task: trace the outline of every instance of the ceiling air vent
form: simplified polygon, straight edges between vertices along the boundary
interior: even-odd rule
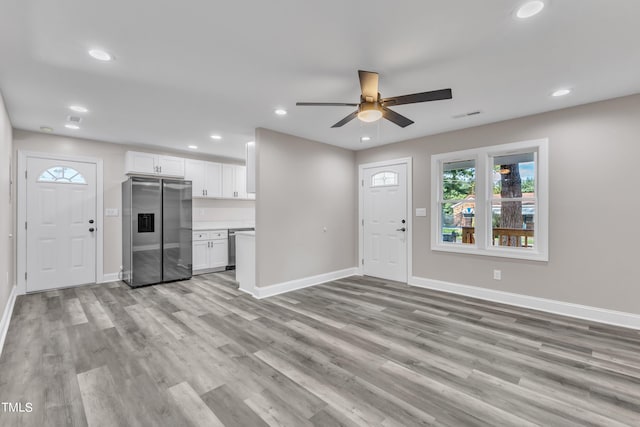
[[[67,119],[68,122],[71,123],[78,124],[80,123],[82,119],[81,117],[73,116],[68,116]]]
[[[481,111],[474,111],[468,113],[460,114],[452,116],[452,117],[456,119],[461,118],[478,115],[481,114]]]

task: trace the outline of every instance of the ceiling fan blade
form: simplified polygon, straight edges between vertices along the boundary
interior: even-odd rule
[[[442,89],[440,90],[432,91],[413,94],[382,99],[381,102],[386,106],[394,106],[415,103],[434,101],[441,100],[452,99],[452,89]]]
[[[403,128],[414,123],[414,122],[406,117],[395,112],[385,107],[382,107],[382,112],[385,119],[389,120],[394,123]]]
[[[306,102],[298,102],[297,101],[296,106],[357,106],[360,104],[352,103],[326,103]]]
[[[378,88],[379,78],[378,73],[360,70],[358,71],[360,83],[362,95],[364,99],[371,98],[368,102],[376,102],[378,98]]]
[[[335,128],[340,127],[344,125],[352,120],[357,117],[358,112],[356,109],[356,111],[347,116],[332,126],[332,128]]]

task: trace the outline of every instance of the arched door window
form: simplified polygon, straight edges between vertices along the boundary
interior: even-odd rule
[[[371,180],[371,187],[390,186],[395,186],[399,185],[398,182],[398,173],[390,171],[383,171],[372,175]]]
[[[82,174],[73,168],[62,166],[54,166],[42,172],[38,177],[37,182],[46,183],[78,184],[87,184],[86,180]]]

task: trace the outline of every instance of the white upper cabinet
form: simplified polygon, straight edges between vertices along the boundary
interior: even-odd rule
[[[250,142],[246,144],[246,174],[247,184],[246,188],[249,195],[254,194],[253,198],[255,198],[256,186],[256,179],[255,181],[256,173],[255,169],[256,167],[255,146],[255,142]]]
[[[223,164],[222,169],[222,198],[239,199],[249,199],[246,189],[246,166],[237,165]]]
[[[227,164],[167,156],[141,152],[128,151],[125,158],[126,174],[135,174],[183,178],[192,181],[192,197],[197,198],[255,199],[255,193],[247,193],[247,166]]]
[[[176,157],[168,156],[164,156],[160,155],[158,157],[159,175],[169,176],[184,177],[185,173],[185,159]]]
[[[236,193],[238,198],[243,199],[248,199],[247,188],[247,183],[246,166],[236,166],[235,177],[236,175]]]
[[[205,162],[205,192],[206,197],[222,198],[222,163]]]
[[[185,161],[185,179],[192,181],[192,197],[205,197],[205,162],[197,160],[187,159]]]
[[[235,198],[235,165],[223,164],[222,167],[222,194],[223,198]]]
[[[139,152],[128,151],[125,156],[126,174],[139,174],[178,177],[182,178],[185,174],[185,162],[182,158]]]
[[[204,198],[222,198],[222,164],[218,163],[195,160],[187,159],[185,162],[185,179],[192,181],[193,197]]]
[[[126,154],[126,173],[134,173],[149,174],[154,175],[158,173],[157,168],[157,164],[156,159],[158,156],[153,154],[147,153],[136,152],[128,151]]]

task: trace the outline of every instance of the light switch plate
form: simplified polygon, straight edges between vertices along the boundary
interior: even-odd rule
[[[106,208],[105,211],[105,216],[108,217],[118,217],[119,215],[119,209],[117,208]]]
[[[425,217],[427,216],[427,212],[426,208],[416,208],[415,211],[415,216],[418,217]]]

